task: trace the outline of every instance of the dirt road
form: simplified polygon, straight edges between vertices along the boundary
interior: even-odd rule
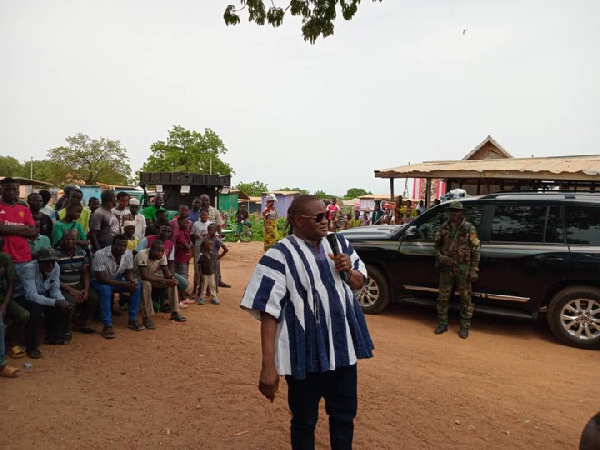
[[[284,381],[273,405],[260,396],[256,387],[260,360],[259,323],[237,306],[247,280],[262,251],[261,243],[231,244],[231,252],[223,261],[223,277],[235,287],[221,291],[221,305],[190,306],[185,312],[187,324],[170,323],[166,314],[157,315],[155,331],[134,332],[125,328],[125,318],[116,318],[117,339],[109,342],[98,335],[75,335],[71,346],[42,348],[45,359],[32,361],[33,369],[23,370],[24,360],[18,360],[23,375],[17,380],[0,379],[0,448],[128,448],[287,449],[289,417]],[[503,449],[575,449],[584,423],[600,409],[600,354],[596,351],[584,351],[557,344],[543,322],[536,324],[476,316],[469,340],[458,339],[456,315],[451,322],[451,332],[434,337],[435,311],[416,307],[396,307],[379,316],[366,317],[376,347],[374,359],[359,361],[359,411],[355,426],[355,448],[400,449]],[[323,407],[317,430],[317,448],[328,448],[327,422]]]

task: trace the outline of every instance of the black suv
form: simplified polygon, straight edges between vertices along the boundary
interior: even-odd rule
[[[535,320],[541,310],[547,309],[547,320],[552,331],[561,342],[577,347],[589,349],[600,348],[600,194],[588,193],[568,193],[551,191],[543,193],[530,192],[500,193],[462,199],[467,220],[476,226],[481,243],[481,258],[479,280],[473,284],[473,298],[477,312]],[[367,266],[370,282],[358,297],[364,313],[380,313],[393,301],[416,303],[433,303],[437,295],[439,274],[434,263],[434,239],[439,228],[448,218],[448,202],[428,210],[409,225],[359,227],[342,232],[351,243]]]

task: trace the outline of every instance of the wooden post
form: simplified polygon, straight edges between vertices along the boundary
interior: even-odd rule
[[[394,189],[394,182],[395,178],[390,178],[390,200],[393,201],[394,201],[395,196]]]
[[[430,207],[431,199],[431,178],[426,178],[426,182],[425,199],[425,207],[428,208]]]

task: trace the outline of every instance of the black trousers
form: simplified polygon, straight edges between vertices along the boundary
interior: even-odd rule
[[[348,450],[352,448],[353,432],[353,421],[357,411],[357,365],[339,367],[333,371],[318,373],[308,373],[306,380],[299,380],[289,375],[285,376],[288,387],[288,403],[292,413],[291,426],[291,442],[293,450],[300,450],[315,449],[315,429],[318,418],[318,408],[321,398],[325,398],[325,406],[326,412],[329,416],[330,443],[332,450]]]
[[[42,305],[25,299],[25,297],[19,297],[12,299],[16,302],[30,313],[30,317],[26,327],[26,348],[28,351],[39,348],[39,335],[41,323],[41,319]]]

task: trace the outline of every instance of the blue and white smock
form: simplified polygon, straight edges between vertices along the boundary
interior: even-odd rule
[[[373,346],[362,311],[351,288],[344,282],[328,254],[333,253],[327,240],[322,238],[318,252],[313,244],[290,235],[276,244],[265,253],[254,270],[241,301],[241,306],[260,320],[260,312],[264,312],[277,319],[275,347],[275,366],[279,375],[291,375],[297,379],[305,379],[307,373],[316,373],[356,364],[357,359],[372,357]],[[338,235],[341,251],[349,256],[353,269],[361,272],[366,278],[367,274],[365,266],[344,236]]]

